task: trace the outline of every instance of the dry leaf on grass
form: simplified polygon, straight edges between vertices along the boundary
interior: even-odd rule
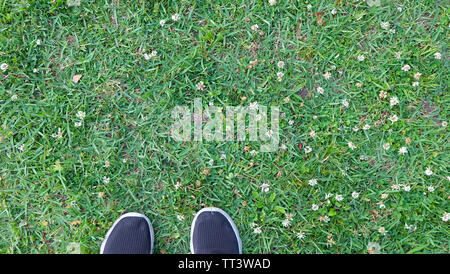
[[[74,75],[72,79],[72,81],[75,83],[79,83],[77,82],[81,79],[82,75],[83,74],[76,74],[78,75]]]
[[[71,222],[70,223],[71,226],[80,225],[81,223],[81,221],[80,220],[76,220]]]

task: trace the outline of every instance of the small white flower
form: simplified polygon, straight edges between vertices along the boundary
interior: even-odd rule
[[[110,178],[106,176],[103,177],[103,181],[106,185],[107,184],[110,182]]]
[[[292,126],[294,123],[294,121],[293,120],[290,120],[289,119],[288,124]]]
[[[157,52],[158,51],[154,50],[150,53],[150,57],[152,58],[157,56]]]
[[[165,26],[166,21],[167,20],[163,19],[159,21],[160,26],[163,27]]]
[[[260,227],[256,227],[256,229],[255,227],[253,232],[256,234],[261,234],[262,231]]]
[[[78,111],[76,115],[76,117],[80,119],[80,120],[84,120],[86,115],[85,112],[81,111]]]
[[[399,104],[399,102],[398,98],[394,96],[395,97],[391,97],[390,100],[390,107],[392,107]]]
[[[400,190],[401,186],[398,184],[394,184],[391,186],[392,190]]]
[[[342,201],[344,199],[342,195],[338,194],[335,196],[335,199],[338,201]]]
[[[39,47],[41,44],[41,40],[39,39],[38,40],[37,38],[36,43]]]
[[[273,136],[273,130],[270,130],[266,132],[266,136],[270,138]]]
[[[37,73],[38,71],[38,69],[34,68],[33,71],[33,73]]]
[[[379,97],[381,99],[385,99],[387,96],[387,92],[382,90],[381,92],[380,90]]]
[[[251,150],[250,153],[253,157],[255,155],[258,154],[258,151],[254,150]]]
[[[319,205],[315,204],[312,204],[312,207],[311,207],[313,211],[317,211],[319,209]]]
[[[150,60],[151,59],[150,55],[149,55],[146,53],[144,53],[143,56],[145,60]]]
[[[416,72],[418,73],[414,74],[414,78],[417,80],[419,80],[422,74],[420,72]]]
[[[80,122],[75,122],[74,125],[76,127],[81,127],[82,123]]]
[[[442,127],[447,127],[448,123],[447,121],[444,121],[441,123]]]
[[[383,143],[383,149],[385,150],[389,150],[390,148],[390,144],[389,143],[385,143],[384,145]]]
[[[171,17],[174,22],[175,22],[179,21],[181,17],[180,16],[178,13],[176,13],[171,16]]]
[[[317,183],[317,179],[310,179],[308,182],[309,185],[311,186],[315,186]]]
[[[410,70],[411,69],[410,65],[407,64],[405,65],[401,68],[402,71],[406,71],[405,72]]]
[[[372,127],[368,124],[365,124],[364,128],[363,126],[363,130],[368,130]]]
[[[258,24],[255,24],[251,26],[251,30],[256,31],[260,28],[259,27]]]
[[[358,58],[358,61],[364,61],[365,60],[365,56],[364,55],[360,55],[356,58]]]
[[[279,72],[277,73],[278,81],[281,81],[284,75],[284,73],[283,72]]]
[[[310,4],[308,4],[307,7],[308,10],[311,10],[312,9],[312,5]]]
[[[274,6],[276,4],[276,0],[269,0],[268,2],[270,6]]]
[[[411,186],[407,185],[406,184],[403,188],[404,191],[409,192],[411,190]]]
[[[280,150],[286,151],[287,150],[287,146],[284,144],[283,143],[280,147]]]
[[[382,29],[387,30],[389,29],[389,24],[390,26],[389,22],[381,22],[380,25]]]
[[[301,240],[305,238],[305,234],[302,232],[298,232],[300,233],[297,233],[296,237]]]
[[[419,86],[419,82],[415,81],[417,82],[413,82],[412,85],[414,87],[415,87]]]
[[[323,94],[324,93],[324,89],[321,87],[317,87],[316,90],[319,94]]]
[[[398,12],[402,12],[402,10],[403,10],[401,6],[400,6],[398,7],[397,8]]]
[[[186,218],[182,215],[177,215],[177,219],[180,221],[182,221]]]
[[[282,69],[283,67],[284,69],[285,63],[283,61],[279,61],[277,64],[278,67]]]
[[[434,55],[434,58],[438,60],[441,60],[441,53],[440,52],[436,52]]]
[[[282,223],[283,227],[287,227],[291,225],[289,224],[291,224],[289,220],[286,219],[282,221]]]
[[[11,100],[13,101],[17,100],[18,96],[15,94],[11,96]]]
[[[348,108],[349,106],[349,102],[345,99],[343,100],[341,101],[343,102],[341,102],[344,107]]]
[[[328,193],[326,194],[325,195],[325,200],[327,200],[333,196],[333,194],[332,193]]]
[[[3,62],[0,66],[0,68],[3,72],[7,72],[6,71],[8,68],[8,64],[4,63]]]
[[[430,167],[427,167],[425,171],[425,173],[427,176],[431,176],[433,173],[433,172]]]
[[[398,152],[399,154],[403,155],[407,153],[408,152],[406,147],[401,147]]]
[[[350,141],[349,143],[348,141],[348,147],[353,150],[357,148],[355,144],[354,143]]]
[[[309,146],[305,146],[304,150],[305,152],[305,154],[307,154],[311,152],[312,150],[313,149]]]
[[[337,13],[336,9],[333,9],[331,12],[332,15],[336,15]]]
[[[311,130],[311,132],[309,134],[311,138],[315,138],[316,136],[316,131],[315,130]]]
[[[25,150],[25,146],[23,144],[19,146],[18,145],[18,150],[20,150],[22,152],[26,151]]]
[[[268,192],[269,190],[269,184],[265,183],[264,183],[260,186],[262,191],[264,192]]]
[[[395,54],[397,59],[400,59],[401,57],[401,52],[396,52]]]
[[[450,218],[450,213],[445,212],[442,218],[441,217],[442,221],[447,222]]]
[[[378,230],[378,232],[384,235],[387,233],[387,232],[384,227],[380,227]]]
[[[392,124],[398,121],[398,116],[397,115],[393,115],[388,118],[392,123]]]
[[[357,199],[359,197],[359,193],[357,192],[352,192],[352,198]]]
[[[197,83],[196,86],[197,90],[202,91],[206,90],[205,89],[205,86],[203,81],[201,81]]]
[[[434,186],[430,186],[427,188],[429,192],[434,192],[435,188]]]

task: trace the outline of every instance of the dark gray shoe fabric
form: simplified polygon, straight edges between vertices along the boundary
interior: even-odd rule
[[[141,217],[125,217],[118,222],[105,240],[103,254],[151,254],[152,250],[152,241],[151,228],[145,218]]]
[[[198,215],[192,226],[192,246],[194,254],[240,254],[239,243],[240,241],[239,236],[228,219],[221,212],[213,211],[204,211]]]

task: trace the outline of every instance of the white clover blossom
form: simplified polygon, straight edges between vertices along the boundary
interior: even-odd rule
[[[86,116],[86,113],[82,111],[78,111],[76,115],[76,117],[80,119],[80,120],[84,120]]]
[[[3,72],[7,72],[6,71],[8,68],[8,64],[4,63],[3,62],[0,66],[0,68]]]
[[[348,147],[352,150],[356,149],[357,147],[354,143],[350,141],[349,143],[348,141]]]
[[[390,107],[392,107],[399,104],[399,101],[397,97],[394,96],[390,98]]]
[[[341,102],[344,107],[348,108],[349,106],[349,102],[345,99],[343,100],[341,101],[343,102]]]
[[[410,70],[411,69],[410,65],[407,64],[405,65],[401,68],[401,70],[406,72]]]
[[[179,21],[181,17],[180,16],[178,13],[176,13],[171,16],[171,17],[174,22],[175,22]]]
[[[317,185],[317,179],[310,179],[308,182],[308,183],[310,186],[314,186]]]

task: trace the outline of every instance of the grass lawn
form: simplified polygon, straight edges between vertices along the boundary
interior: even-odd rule
[[[372,1],[295,1],[277,0],[275,4],[260,0],[168,1],[38,1],[0,0],[0,222],[0,253],[68,253],[80,245],[81,253],[98,253],[103,237],[116,218],[128,211],[141,212],[151,218],[155,232],[155,253],[188,253],[190,226],[195,213],[205,206],[221,207],[232,216],[240,232],[245,253],[449,253],[449,150],[448,139],[449,102],[448,83],[449,7],[447,1],[381,1],[381,5],[372,5]],[[247,106],[256,101],[261,106],[280,106],[280,147],[276,152],[259,153],[259,142],[179,142],[170,137],[171,111],[177,105],[191,106],[195,98],[201,98],[204,106]]]

